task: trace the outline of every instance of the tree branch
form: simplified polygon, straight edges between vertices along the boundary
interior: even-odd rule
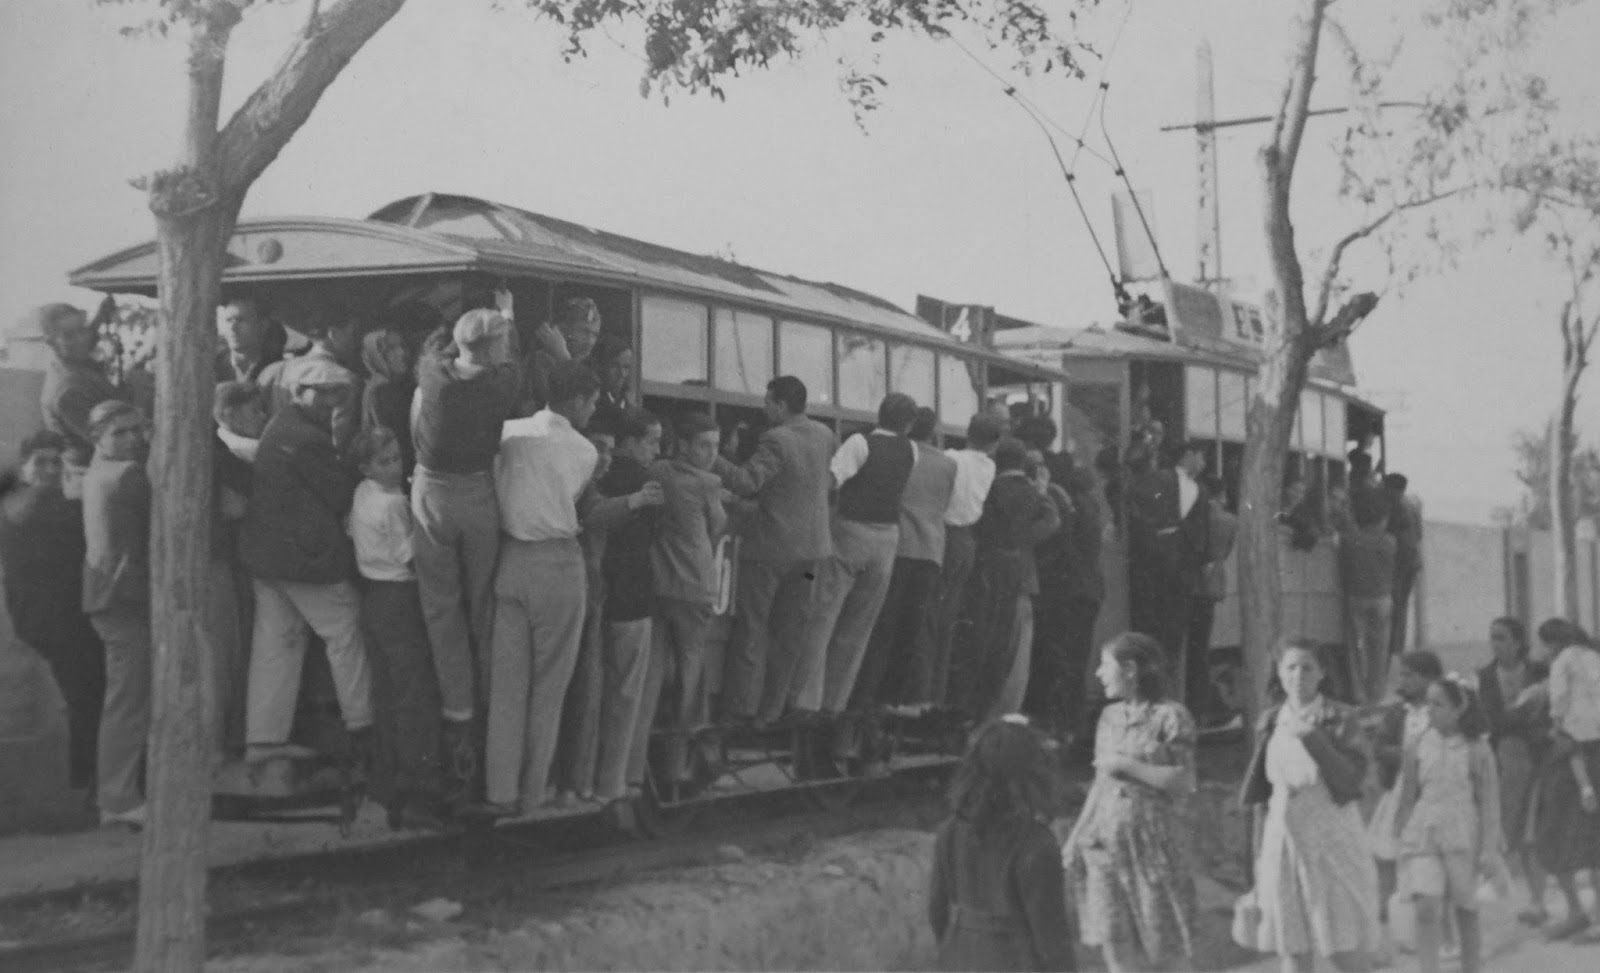
[[[1325,323],[1312,324],[1313,346],[1318,349],[1335,344],[1344,339],[1364,320],[1375,310],[1379,303],[1378,294],[1371,292],[1362,292],[1353,296],[1334,314],[1333,318]]]
[[[1277,156],[1278,164],[1291,174],[1295,166],[1309,115],[1309,99],[1315,83],[1317,58],[1326,8],[1333,0],[1307,0],[1307,9],[1300,27],[1302,34],[1295,53],[1296,63],[1286,87],[1280,111],[1274,127],[1272,144]]]
[[[308,24],[308,33],[298,38],[270,77],[257,88],[234,114],[221,133],[218,156],[225,192],[241,197],[307,119],[321,96],[359,49],[400,10],[406,0],[341,0],[322,11],[316,24]]]
[[[1321,327],[1330,305],[1334,288],[1345,251],[1354,244],[1370,236],[1400,213],[1434,204],[1465,192],[1470,186],[1460,186],[1450,190],[1406,201],[1395,205],[1373,220],[1357,228],[1339,240],[1333,248],[1321,278],[1315,313],[1309,320],[1312,327]]]

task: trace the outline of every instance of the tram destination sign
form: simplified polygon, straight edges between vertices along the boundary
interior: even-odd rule
[[[1267,312],[1258,304],[1189,284],[1169,280],[1164,281],[1164,296],[1169,332],[1176,343],[1199,350],[1259,361],[1265,348],[1268,325]],[[1355,385],[1354,369],[1346,343],[1318,352],[1311,365],[1312,374],[1320,378],[1346,385]]]

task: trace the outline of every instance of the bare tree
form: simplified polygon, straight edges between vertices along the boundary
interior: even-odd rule
[[[143,27],[161,35],[180,34],[188,46],[186,122],[175,166],[135,182],[147,191],[157,230],[161,321],[156,409],[160,421],[149,468],[155,494],[152,527],[154,675],[148,782],[148,818],[142,858],[136,969],[142,973],[197,971],[203,967],[210,726],[215,719],[210,641],[203,622],[211,499],[211,369],[215,346],[214,317],[228,242],[249,189],[311,115],[322,95],[358,51],[401,10],[406,0],[309,0],[306,19],[273,71],[222,124],[223,78],[230,36],[257,0],[143,0],[152,10]],[[1020,65],[1077,71],[1078,46],[1064,38],[1081,0],[1048,14],[1045,3],[1023,0],[830,0],[523,0],[534,13],[564,25],[567,57],[582,56],[584,37],[597,28],[615,24],[639,28],[646,67],[642,91],[706,91],[720,98],[725,77],[803,53],[809,41],[844,26],[865,26],[874,42],[897,30],[937,37],[960,23],[1014,54]],[[870,108],[886,82],[868,67],[847,67],[843,83],[858,108]]]
[[[1537,80],[1516,72],[1503,73],[1503,58],[1527,43],[1537,19],[1539,0],[1438,0],[1422,24],[1457,49],[1457,72],[1426,93],[1403,120],[1379,114],[1378,94],[1383,90],[1387,69],[1403,52],[1398,45],[1381,57],[1364,57],[1329,15],[1335,0],[1298,0],[1289,69],[1269,139],[1258,156],[1263,176],[1265,230],[1276,307],[1271,308],[1265,358],[1249,404],[1242,481],[1240,537],[1240,583],[1246,664],[1251,690],[1246,696],[1251,722],[1264,704],[1270,656],[1281,635],[1282,612],[1277,517],[1286,458],[1297,409],[1314,355],[1341,342],[1378,307],[1380,289],[1350,293],[1342,274],[1350,248],[1372,239],[1382,242],[1394,272],[1401,227],[1414,212],[1502,188],[1499,159],[1516,143],[1516,136],[1554,109]],[[1364,108],[1346,130],[1340,152],[1342,197],[1363,205],[1369,218],[1336,240],[1309,289],[1291,215],[1292,189],[1318,76],[1320,48],[1329,36],[1340,46],[1353,95]],[[1420,245],[1448,258],[1450,250],[1436,225],[1428,225]],[[1414,252],[1403,254],[1408,273],[1419,273],[1429,263]],[[1485,81],[1492,60],[1497,81]]]
[[[1552,526],[1551,500],[1552,494],[1552,453],[1551,430],[1548,424],[1538,432],[1522,431],[1514,435],[1512,445],[1516,463],[1516,476],[1525,488],[1524,506],[1520,516],[1527,525],[1537,530],[1550,530]],[[1575,518],[1580,521],[1586,518],[1600,520],[1600,446],[1582,444],[1579,436],[1580,445],[1573,451],[1570,474],[1574,496]]]
[[[1551,233],[1551,245],[1567,272],[1570,291],[1557,320],[1562,344],[1562,364],[1558,403],[1549,436],[1550,459],[1549,500],[1559,614],[1571,620],[1579,620],[1579,594],[1576,537],[1578,510],[1578,485],[1575,475],[1575,456],[1578,446],[1575,419],[1581,385],[1600,326],[1600,309],[1585,306],[1585,298],[1600,271],[1600,244],[1579,244],[1564,224],[1559,232]]]

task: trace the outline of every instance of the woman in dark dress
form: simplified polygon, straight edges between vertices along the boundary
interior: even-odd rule
[[[1541,927],[1549,917],[1543,906],[1545,876],[1532,847],[1528,824],[1538,769],[1545,753],[1549,729],[1548,703],[1538,698],[1523,698],[1527,691],[1548,680],[1548,666],[1529,657],[1529,644],[1525,628],[1516,618],[1502,617],[1491,622],[1490,637],[1494,660],[1478,671],[1479,698],[1489,725],[1489,741],[1496,757],[1499,775],[1501,818],[1507,854],[1519,862],[1530,891],[1531,907],[1517,916],[1524,923]]]
[[[65,497],[62,488],[64,437],[43,430],[26,438],[21,445],[21,470],[0,487],[0,561],[3,565],[6,603],[17,636],[47,662],[66,704],[69,735],[69,783],[74,790],[94,788],[96,747],[105,682],[105,648],[81,607],[82,575],[85,547],[82,503]]]
[[[1054,763],[1041,736],[1019,715],[993,720],[978,732],[954,780],[951,793],[952,815],[937,831],[929,899],[929,916],[938,945],[937,967],[942,970],[1008,971],[1013,970],[1061,971],[1076,970],[1073,922],[1067,907],[1061,853],[1049,823],[1056,786]]]

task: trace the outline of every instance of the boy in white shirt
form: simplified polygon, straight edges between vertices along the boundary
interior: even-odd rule
[[[413,562],[411,504],[404,488],[401,455],[394,432],[377,426],[359,432],[350,449],[365,479],[356,488],[348,524],[362,581],[362,624],[373,675],[373,696],[378,719],[379,746],[372,786],[373,796],[387,808],[390,829],[415,828],[438,829],[440,704],[439,693]]]

